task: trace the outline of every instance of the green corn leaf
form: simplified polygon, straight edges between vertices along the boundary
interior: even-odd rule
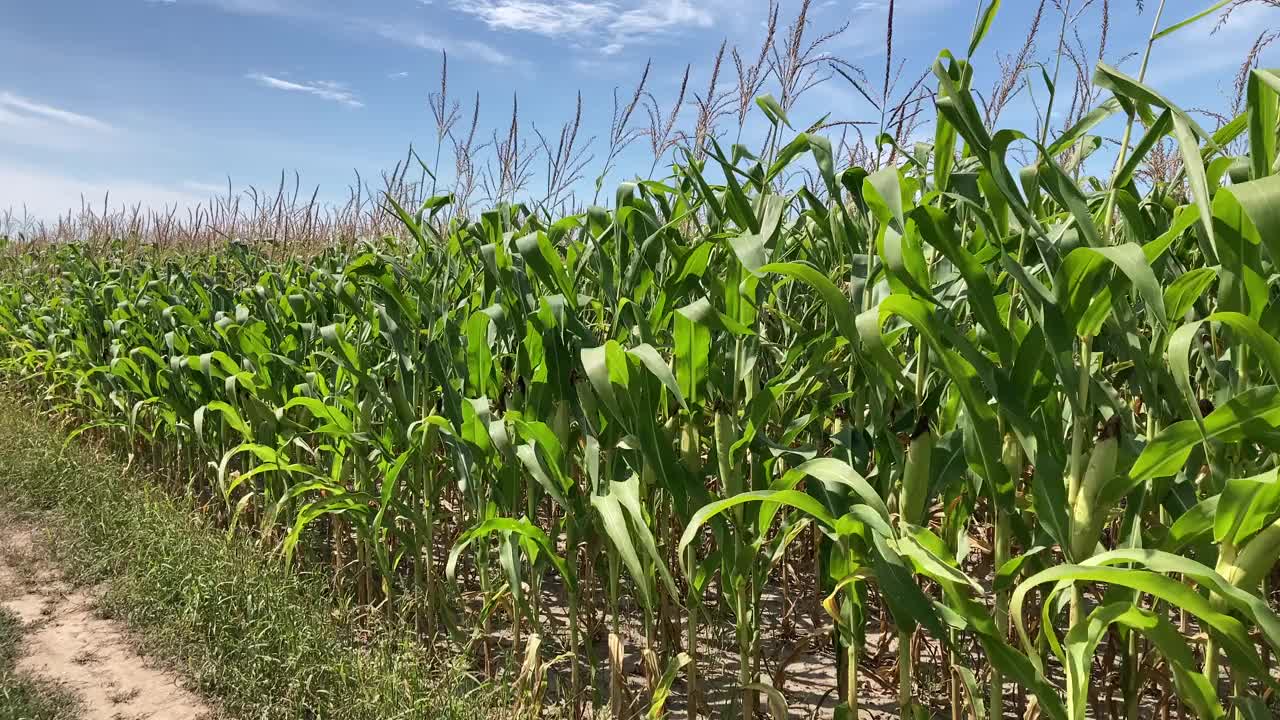
[[[617,498],[612,495],[593,495],[589,501],[601,519],[605,533],[633,579],[645,607],[652,609],[654,605],[654,599],[650,583],[635,547],[622,507]]]
[[[972,33],[967,52],[967,57],[972,57],[974,53],[993,25],[1001,4],[1001,0],[989,0],[982,9],[979,15],[979,19]],[[980,712],[979,717],[984,716]]]
[[[1125,481],[1114,483],[1104,490],[1104,498],[1115,500],[1125,495],[1137,484],[1154,478],[1171,476],[1181,470],[1193,448],[1207,438],[1234,442],[1257,434],[1273,431],[1280,426],[1280,390],[1273,384],[1248,390],[1238,395],[1203,419],[1203,425],[1194,420],[1186,420],[1170,425],[1159,433],[1144,449],[1133,465]]]
[[[1186,19],[1157,32],[1153,36],[1153,40],[1158,40],[1167,36],[1199,21],[1226,7],[1233,0],[1219,0],[1208,8]]]
[[[1192,269],[1167,286],[1164,292],[1165,313],[1167,318],[1184,318],[1191,309],[1194,303],[1202,297],[1218,276],[1217,270],[1211,267],[1202,267]]]
[[[1088,706],[1090,678],[1094,657],[1097,647],[1112,624],[1125,626],[1151,640],[1171,669],[1180,698],[1201,718],[1219,719],[1226,717],[1209,678],[1197,670],[1194,656],[1176,629],[1168,619],[1153,612],[1136,607],[1127,602],[1108,604],[1095,610],[1081,623],[1072,628],[1067,635],[1066,648],[1070,717],[1074,720],[1083,720]]]
[[[1192,373],[1189,362],[1189,355],[1204,323],[1216,323],[1230,329],[1234,337],[1251,348],[1262,362],[1274,383],[1280,383],[1280,341],[1267,332],[1253,319],[1243,314],[1232,312],[1221,312],[1180,326],[1170,336],[1167,352],[1169,367],[1182,395],[1186,410],[1201,428],[1206,440],[1208,439],[1204,421],[1201,417],[1197,394],[1191,383]]]
[[[1253,676],[1266,673],[1242,622],[1214,608],[1207,599],[1176,580],[1152,571],[1114,567],[1091,565],[1060,565],[1046,569],[1029,578],[1015,588],[1010,601],[1010,614],[1024,648],[1030,654],[1036,650],[1027,630],[1023,610],[1027,592],[1040,585],[1055,582],[1054,595],[1072,582],[1089,581],[1138,590],[1185,610],[1196,617],[1223,643],[1223,647],[1239,661],[1241,670]],[[1056,638],[1051,633],[1048,638],[1056,653],[1062,656],[1062,650]],[[1046,599],[1046,612],[1049,605]]]

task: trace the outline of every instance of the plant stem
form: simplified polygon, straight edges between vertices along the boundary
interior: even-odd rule
[[[1077,405],[1072,433],[1068,495],[1068,503],[1074,506],[1077,501],[1085,468],[1084,437],[1089,433],[1092,415],[1089,405],[1091,378],[1092,337],[1081,338],[1081,345],[1077,394]],[[1070,627],[1074,627],[1081,618],[1083,599],[1082,588],[1073,582],[1069,616]],[[1068,558],[1077,563],[1079,558]]]
[[[858,694],[858,675],[857,671],[858,653],[857,643],[850,641],[846,647],[845,674],[845,702],[850,712],[850,717],[857,718],[859,701]]]
[[[996,509],[994,533],[994,567],[997,572],[1008,559],[1009,549],[1009,539],[1008,516]],[[1004,678],[1000,670],[993,667],[991,672],[989,702],[991,719],[995,720],[1003,716],[1004,692]],[[995,606],[995,622],[997,628],[1006,639],[1009,631],[1008,597],[1006,593],[996,593]]]
[[[913,670],[911,649],[912,639],[912,633],[900,629],[898,650],[899,660],[899,702],[901,718],[913,718],[912,711],[913,683]]]
[[[750,633],[751,615],[748,610],[748,591],[746,578],[740,577],[737,581],[737,591],[736,602],[737,606],[739,653],[739,685],[742,689],[742,720],[754,720],[755,691],[745,687],[752,683],[752,657]]]
[[[699,600],[697,591],[692,580],[690,578],[687,596],[686,650],[690,659],[686,669],[688,688],[688,717],[692,720],[696,720],[700,703],[700,694],[698,672],[698,604]],[[689,567],[694,567],[695,559],[695,551],[692,546],[687,550]]]

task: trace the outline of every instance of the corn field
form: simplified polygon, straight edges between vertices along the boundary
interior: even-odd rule
[[[1056,139],[985,127],[967,60],[943,52],[932,68],[937,87],[932,142],[896,147],[882,168],[841,167],[822,133],[799,131],[770,96],[757,101],[773,128],[763,155],[708,139],[662,179],[621,183],[611,206],[552,219],[518,202],[445,220],[448,194],[411,207],[386,199],[405,232],[300,258],[271,257],[238,242],[211,252],[126,252],[68,244],[29,249],[12,244],[0,270],[0,351],[8,384],[183,491],[202,500],[211,515],[303,571],[328,572],[341,595],[467,653],[480,673],[512,679],[523,715],[607,713],[610,717],[792,717],[801,711],[849,719],[880,712],[905,718],[1275,718],[1280,622],[1271,593],[1280,544],[1280,165],[1277,154],[1280,72],[1250,71],[1244,111],[1211,133],[1144,81],[1152,47],[1183,22],[1154,30],[1136,77],[1100,63],[1093,80],[1106,97]],[[789,688],[798,659],[819,669],[819,697],[800,703]],[[1160,180],[1141,173],[1152,152],[1176,147],[1177,171]],[[1113,120],[1125,123],[1119,146],[1104,146],[1095,130]],[[996,2],[978,20],[969,55],[994,21]],[[1031,162],[1011,172],[1010,147],[1029,148]]]

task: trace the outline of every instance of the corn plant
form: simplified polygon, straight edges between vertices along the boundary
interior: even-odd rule
[[[968,61],[943,51],[932,66],[937,88],[933,141],[894,150],[883,168],[843,167],[820,130],[798,131],[778,101],[758,98],[772,130],[763,153],[708,138],[661,179],[621,183],[611,205],[555,218],[514,201],[473,216],[450,213],[447,194],[406,207],[390,194],[385,205],[406,232],[302,257],[270,257],[248,243],[180,255],[74,245],[11,250],[0,269],[0,340],[9,385],[136,462],[290,564],[328,568],[339,594],[412,624],[426,640],[463,646],[490,675],[516,670],[531,715],[551,696],[576,715],[605,707],[614,717],[659,717],[678,704],[691,716],[788,714],[784,652],[771,651],[794,616],[771,611],[770,596],[823,618],[835,718],[856,718],[886,662],[893,665],[901,717],[999,718],[1015,708],[1058,720],[1190,711],[1198,717],[1273,717],[1280,624],[1270,592],[1280,548],[1280,301],[1280,162],[1276,161],[1280,72],[1252,70],[1244,112],[1212,132],[1143,81],[1153,50],[1202,15],[1154,29],[1136,77],[1100,63],[1093,80],[1107,97],[1056,138],[984,126]],[[1088,175],[1102,126],[1122,118],[1123,136],[1108,175]],[[1167,141],[1177,147],[1181,166],[1172,180],[1141,181],[1143,162]],[[999,2],[980,11],[967,59],[994,22]],[[1015,145],[1032,158],[1016,175],[1010,168]]]

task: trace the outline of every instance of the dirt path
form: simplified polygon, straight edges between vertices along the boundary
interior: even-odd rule
[[[119,622],[98,617],[93,592],[72,588],[45,559],[46,533],[0,512],[0,603],[18,615],[26,628],[18,671],[59,683],[79,696],[83,704],[85,720],[192,720],[214,717],[209,707],[182,686],[177,675],[157,668],[137,653]]]

